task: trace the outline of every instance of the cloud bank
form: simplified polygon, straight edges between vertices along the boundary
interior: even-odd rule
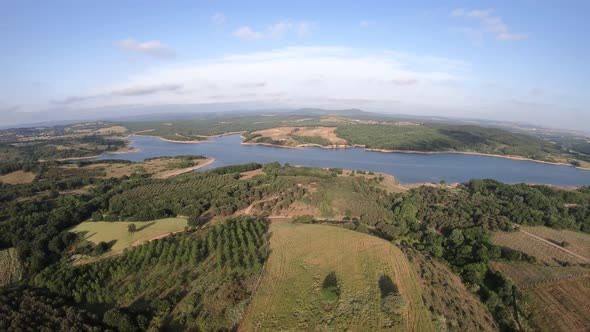
[[[252,39],[275,38],[279,39],[291,35],[301,37],[309,34],[313,25],[312,23],[305,21],[296,22],[288,21],[279,21],[269,26],[264,30],[258,31],[246,25],[238,28],[233,34],[236,37],[243,39]]]
[[[495,15],[495,9],[480,9],[468,10],[461,8],[459,8],[452,11],[452,16],[465,18],[475,20],[479,22],[483,32],[491,33],[494,34],[497,40],[506,41],[525,39],[529,36],[523,33],[513,33],[507,24],[505,24],[501,16]],[[461,30],[467,33],[473,33],[472,28],[462,28]]]
[[[161,58],[169,57],[173,57],[176,53],[171,48],[157,40],[144,42],[139,42],[132,39],[125,39],[120,41],[119,41],[117,45],[120,49],[125,51],[139,53]]]

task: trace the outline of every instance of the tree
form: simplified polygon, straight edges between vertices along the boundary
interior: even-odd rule
[[[106,242],[102,241],[95,246],[94,253],[96,255],[101,255],[105,253],[109,248],[109,246]]]
[[[136,226],[133,222],[132,224],[129,224],[128,227],[128,232],[131,233],[138,231],[137,230]]]

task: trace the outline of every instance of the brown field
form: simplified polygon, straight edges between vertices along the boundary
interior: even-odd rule
[[[17,171],[0,176],[0,183],[11,184],[20,184],[31,183],[35,178],[35,174],[31,172],[26,172],[24,171],[21,170]]]
[[[568,242],[570,244],[565,248],[579,255],[590,258],[590,234],[568,230],[558,230],[542,226],[520,226],[521,229],[555,243],[560,243],[564,241]]]
[[[525,307],[527,312],[532,312],[532,317],[528,321],[533,325],[532,329],[536,331],[587,331],[590,327],[590,269],[578,266],[561,267],[553,266],[545,266],[521,262],[494,262],[491,267],[507,276],[517,285],[524,296],[531,299],[530,303],[521,303],[521,310]]]
[[[260,283],[239,329],[243,331],[303,331],[326,330],[369,331],[384,330],[390,319],[381,309],[378,281],[383,274],[388,275],[393,279],[405,301],[401,316],[402,320],[393,330],[414,331],[433,331],[430,311],[423,305],[420,279],[402,252],[396,247],[387,241],[361,233],[326,225],[308,224],[295,224],[283,221],[272,223],[270,228],[271,238],[271,251]],[[325,304],[321,295],[321,284],[325,276],[332,271],[336,273],[341,292],[340,296],[334,304]]]
[[[213,159],[199,159],[193,160],[193,166],[188,168],[176,169],[170,169],[174,164],[179,162],[179,159],[171,158],[158,158],[139,163],[131,163],[127,164],[121,163],[101,163],[84,166],[84,168],[101,170],[105,172],[105,178],[128,176],[134,173],[144,173],[151,174],[155,178],[165,178],[192,171],[201,167],[205,166],[214,161]],[[65,167],[77,167],[73,165],[62,166]]]
[[[590,328],[590,276],[587,276],[564,280],[554,283],[548,283],[527,292],[533,300],[533,317],[535,328],[540,331],[588,331]]]
[[[518,231],[516,232],[498,232],[494,233],[493,240],[494,244],[517,250],[536,257],[538,261],[550,266],[559,266],[561,262],[567,262],[577,264],[587,263],[587,260],[579,257],[575,254],[568,253],[569,248],[563,248],[558,245],[544,242],[529,235]]]
[[[274,140],[284,142],[284,145],[291,146],[297,146],[301,144],[291,137],[290,134],[299,136],[320,137],[328,141],[333,145],[347,145],[346,141],[335,134],[336,127],[279,127],[277,128],[267,129],[253,132],[253,134],[259,134],[265,137],[268,137]]]

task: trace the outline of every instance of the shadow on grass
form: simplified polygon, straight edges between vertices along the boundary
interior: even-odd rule
[[[154,220],[153,222],[145,223],[147,224],[143,225],[142,226],[137,228],[136,231],[137,232],[141,231],[148,228],[149,227],[153,226],[156,222]]]

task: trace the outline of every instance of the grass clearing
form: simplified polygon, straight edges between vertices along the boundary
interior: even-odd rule
[[[579,266],[570,266],[566,267],[556,266],[546,266],[522,262],[493,262],[492,267],[508,277],[518,286],[524,289],[533,287],[543,283],[546,283],[574,277],[582,275],[590,275],[590,268],[587,268]]]
[[[153,221],[139,222],[107,222],[101,221],[95,222],[91,221],[83,222],[69,231],[76,233],[83,233],[83,238],[95,244],[101,242],[114,243],[111,247],[111,252],[119,252],[127,248],[141,243],[159,236],[164,236],[170,233],[183,230],[187,224],[187,220],[183,218],[166,218]],[[138,229],[134,232],[129,232],[127,227],[131,224],[135,224]]]
[[[0,183],[10,184],[14,185],[15,184],[25,184],[30,183],[34,180],[36,176],[35,174],[31,172],[27,172],[20,170],[18,171],[13,172],[3,175],[0,176]]]
[[[401,323],[392,327],[397,330],[412,331],[425,331],[432,330],[430,313],[423,304],[419,278],[402,252],[396,247],[387,241],[361,233],[326,225],[308,224],[297,224],[286,222],[273,222],[270,227],[271,237],[271,251],[262,279],[240,328],[241,331],[262,330],[315,330],[320,328],[328,330],[372,331],[390,329],[391,317],[383,313],[382,304],[378,282],[383,275],[390,276],[398,287],[405,303],[401,315]],[[334,296],[328,296],[322,292],[322,283],[331,271],[338,277],[339,299],[331,304],[327,299],[334,300]]]
[[[107,127],[96,130],[96,133],[103,134],[120,133],[118,134],[127,132],[127,128],[126,128],[123,126],[116,125],[116,126]]]
[[[575,264],[581,264],[586,263],[586,261],[567,252],[568,249],[546,243],[522,232],[494,232],[493,239],[494,244],[523,252],[529,255],[535,256],[537,260],[549,266],[560,266],[562,262],[567,262]]]
[[[16,250],[13,247],[8,249],[0,250],[0,287],[16,282],[20,280],[22,275],[22,266],[17,256]]]
[[[559,230],[550,228],[543,226],[520,226],[521,229],[559,245],[565,241],[567,243],[566,248],[571,251],[585,257],[590,257],[590,234],[568,230]]]

